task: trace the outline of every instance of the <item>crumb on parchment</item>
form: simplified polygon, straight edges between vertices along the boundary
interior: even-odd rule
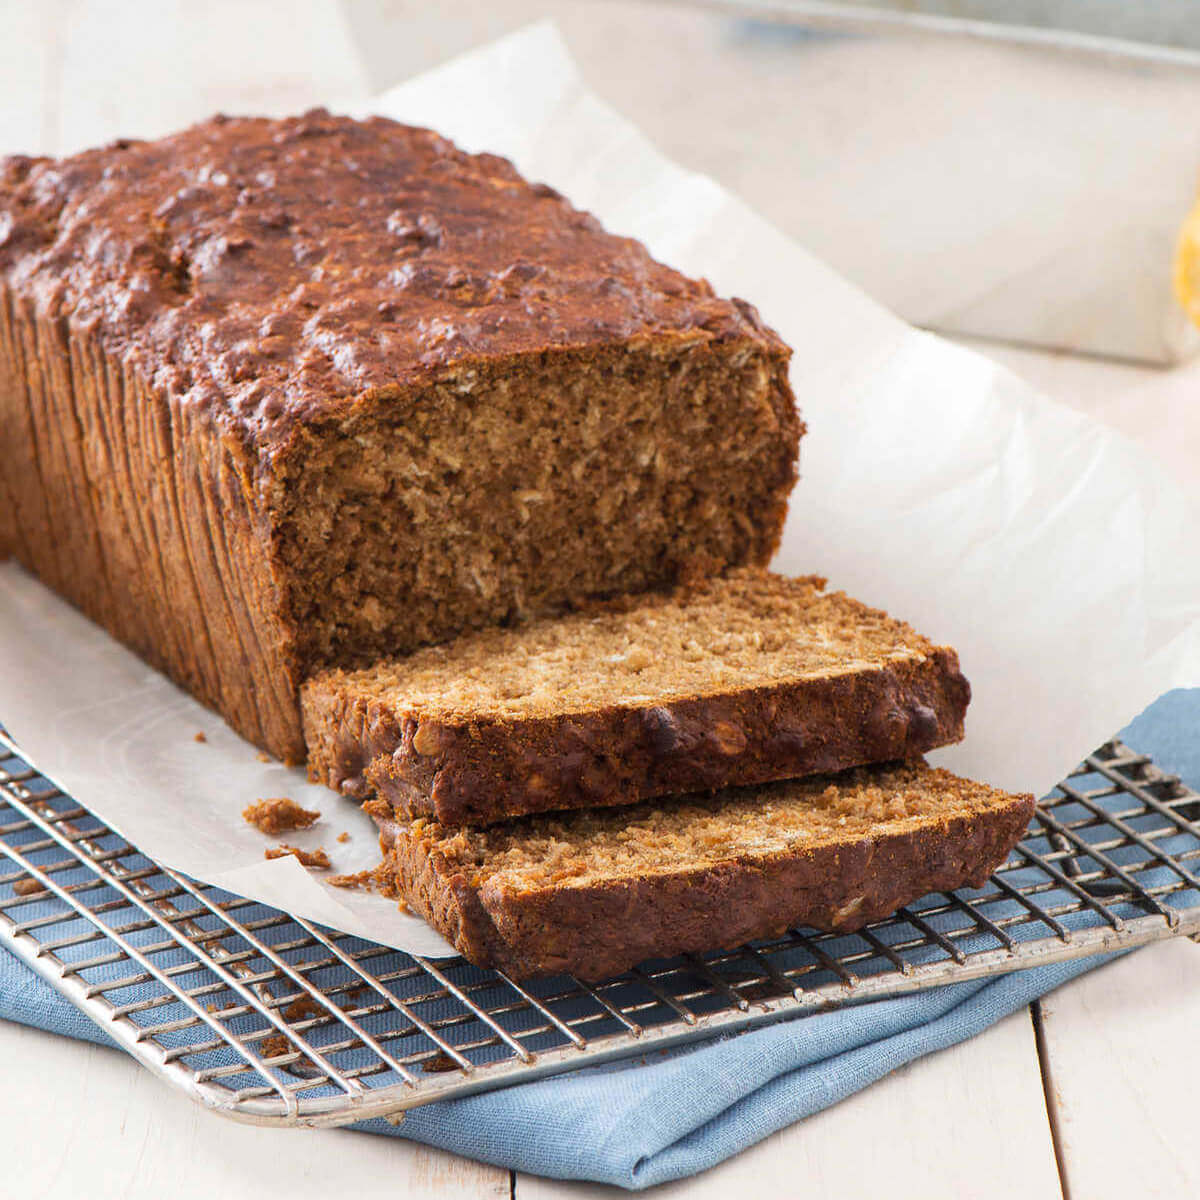
[[[326,882],[332,886],[347,889],[353,889],[360,888],[364,890],[371,890],[371,882],[374,872],[369,869],[350,874],[342,874],[329,877]]]
[[[302,865],[309,868],[326,870],[330,868],[331,864],[326,851],[322,848],[310,851],[286,844],[282,844],[277,847],[271,848],[264,851],[264,859],[271,860],[291,856],[296,858]]]
[[[208,739],[206,735],[203,731],[199,731],[194,734],[193,740],[198,743],[206,743]]]
[[[379,894],[385,898],[395,900],[401,911],[409,911],[408,906],[396,886],[394,875],[387,868],[386,863],[380,863],[378,866],[351,874],[328,877],[325,881],[332,886],[348,889],[358,889]]]
[[[243,818],[265,835],[274,835],[291,830],[308,828],[320,818],[320,811],[305,809],[287,797],[261,798],[243,810]]]

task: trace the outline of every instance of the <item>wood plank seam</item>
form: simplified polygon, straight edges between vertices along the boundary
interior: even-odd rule
[[[1042,1008],[1040,1000],[1036,1000],[1029,1006],[1042,1081],[1046,1110],[1061,1187],[1064,1200],[1072,1200],[1067,1162],[1060,1124],[1059,1103],[1053,1080],[1053,1073],[1046,1038]]]

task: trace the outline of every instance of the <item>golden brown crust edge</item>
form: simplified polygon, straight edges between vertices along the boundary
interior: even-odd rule
[[[585,887],[549,887],[518,894],[487,883],[476,889],[460,870],[448,868],[445,858],[385,819],[380,822],[386,862],[408,902],[476,966],[496,968],[518,979],[566,972],[591,981],[612,977],[647,959],[730,948],[801,925],[847,933],[885,917],[927,893],[981,885],[1004,862],[1034,814],[1034,797],[1021,794],[976,814],[927,821],[915,829],[754,861],[731,861],[708,868]]]
[[[860,765],[910,758],[961,739],[970,690],[953,650],[939,646],[923,659],[851,674],[691,698],[645,708],[605,708],[582,714],[453,725],[398,714],[385,705],[345,697],[334,680],[316,679],[302,690],[302,715],[309,752],[309,777],[360,799],[375,790],[405,816],[430,816],[447,825],[484,825],[535,812],[628,804],[655,797],[834,772]]]

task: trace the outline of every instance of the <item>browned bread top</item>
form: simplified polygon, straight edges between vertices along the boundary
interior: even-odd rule
[[[314,677],[301,691],[311,776],[356,796],[374,787],[405,815],[433,815],[449,823],[486,823],[529,812],[635,802],[647,797],[826,772],[919,754],[961,738],[969,690],[952,649],[936,646],[904,623],[838,592],[828,592],[818,577],[790,578],[746,567],[666,594],[642,595],[517,627],[488,629],[355,672],[329,671]]]
[[[380,118],[359,121],[318,110],[291,119],[215,118],[155,142],[121,141],[59,160],[15,156],[0,163],[0,276],[47,312],[98,332],[109,351],[132,355],[156,381],[214,416],[262,455],[285,442],[299,424],[341,417],[366,396],[388,399],[412,384],[462,370],[521,355],[658,339],[674,346],[742,340],[781,360],[788,351],[746,302],[719,300],[709,286],[655,262],[640,243],[610,234],[548,186],[527,183],[506,160],[490,154],[469,155],[435,133]]]

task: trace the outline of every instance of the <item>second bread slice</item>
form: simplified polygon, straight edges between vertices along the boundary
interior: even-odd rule
[[[835,776],[671,799],[630,808],[535,817],[479,830],[450,829],[424,819],[398,823],[384,802],[371,801],[385,853],[384,869],[399,893],[471,962],[522,977],[567,971],[592,981],[612,976],[648,958],[729,948],[803,924],[830,931],[855,931],[930,892],[982,884],[1005,860],[1035,811],[1032,795],[1011,795],[917,762],[865,768]]]
[[[357,672],[330,671],[313,678],[301,691],[310,776],[360,799],[375,790],[404,816],[431,816],[448,825],[483,825],[535,812],[632,803],[654,797],[838,771],[858,765],[911,757],[960,739],[970,691],[953,650],[933,645],[907,625],[838,592],[826,592],[825,581],[743,569],[669,595],[652,595],[509,629],[490,629]]]

